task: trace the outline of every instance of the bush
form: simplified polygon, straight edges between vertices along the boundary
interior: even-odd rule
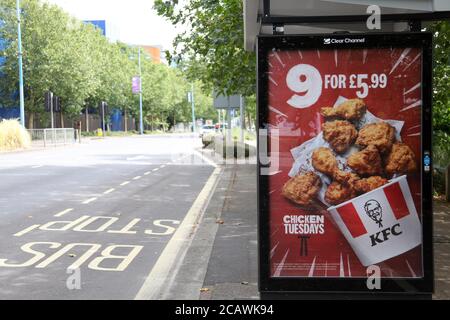
[[[31,137],[27,130],[16,120],[2,120],[0,123],[0,151],[8,151],[31,147]]]
[[[450,135],[444,132],[437,130],[433,132],[433,161],[434,165],[433,180],[433,189],[435,194],[439,195],[445,193],[445,178],[444,174],[447,167],[450,163]]]

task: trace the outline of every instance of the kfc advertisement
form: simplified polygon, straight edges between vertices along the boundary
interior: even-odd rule
[[[341,48],[322,46],[318,49],[274,49],[266,52],[267,66],[267,116],[263,125],[268,131],[268,153],[276,165],[267,173],[269,240],[269,277],[356,278],[367,277],[367,266],[378,265],[382,278],[423,278],[422,189],[422,72],[423,64],[422,49],[417,47]]]

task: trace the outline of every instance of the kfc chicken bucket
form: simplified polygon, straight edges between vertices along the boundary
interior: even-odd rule
[[[367,266],[378,263],[397,256],[414,248],[422,243],[421,234],[421,225],[411,194],[405,174],[376,189],[328,209],[333,219],[363,265]]]

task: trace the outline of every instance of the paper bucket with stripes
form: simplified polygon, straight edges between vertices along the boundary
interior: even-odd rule
[[[411,194],[406,175],[391,180],[388,184],[338,205],[328,208],[330,214],[364,266],[375,264],[397,256],[414,248],[422,243],[422,237],[421,224]]]

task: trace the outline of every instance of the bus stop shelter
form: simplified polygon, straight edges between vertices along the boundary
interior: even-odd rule
[[[381,1],[363,0],[244,0],[244,46],[246,50],[251,51],[255,50],[256,35],[271,34],[281,32],[285,34],[310,34],[317,33],[350,32],[397,32],[409,30],[420,31],[421,23],[427,23],[427,21],[448,19],[450,15],[450,1],[446,0],[385,0]],[[370,5],[378,5],[381,10],[381,30],[368,30],[366,24],[368,16],[367,9]]]
[[[394,298],[429,299],[433,290],[432,201],[431,111],[432,107],[432,34],[423,30],[429,22],[450,19],[450,2],[446,0],[390,0],[382,1],[360,0],[248,0],[244,2],[244,44],[246,51],[257,51],[258,151],[258,211],[259,287],[262,298],[327,298],[334,297],[361,298],[389,297]],[[335,146],[332,138],[344,125],[350,130],[339,138],[363,139],[367,128],[386,127],[393,134],[389,139],[408,148],[414,166],[421,169],[408,175],[403,171],[393,174],[380,167],[377,178],[383,180],[378,186],[354,193],[351,181],[338,181],[340,174],[351,174],[354,180],[367,175],[351,165],[349,159],[368,151],[361,144],[352,150]],[[369,280],[372,270],[376,270],[381,285],[374,291]],[[318,164],[325,151],[333,167],[328,171]],[[394,154],[394,148],[380,146],[372,151],[378,154]],[[398,178],[404,182],[404,192],[392,193],[390,188],[397,188]],[[334,188],[347,192],[346,196],[335,200],[332,196]],[[375,240],[383,231],[400,237]],[[351,114],[341,111],[350,107],[361,111]],[[401,232],[390,231],[400,226],[412,226]],[[380,223],[383,214],[393,223]],[[400,202],[404,208],[403,215],[397,215]],[[330,78],[341,79],[330,86]],[[411,225],[403,217],[414,219]]]

